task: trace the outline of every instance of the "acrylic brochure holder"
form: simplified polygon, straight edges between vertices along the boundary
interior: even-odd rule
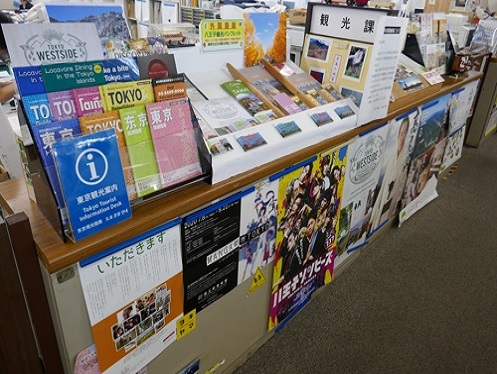
[[[37,202],[41,210],[62,238],[68,237],[76,241],[95,231],[102,229],[130,216],[131,212],[126,206],[131,206],[194,182],[208,179],[210,175],[209,155],[188,98],[184,76],[180,74],[161,79],[145,79],[87,87],[67,87],[65,91],[42,92],[24,96],[20,104],[21,112],[19,116],[20,122],[28,127],[33,140],[36,157],[29,167]],[[86,165],[96,168],[99,154],[105,159],[117,150],[118,159],[102,161],[109,164],[99,171],[95,168],[87,185],[95,185],[94,190],[71,196],[75,190],[70,177],[81,179],[75,166],[67,166],[61,171],[62,162],[74,156],[74,164],[78,161],[73,151],[84,147],[83,137],[106,130],[111,129],[117,136],[117,149],[112,148],[109,141],[91,140],[92,144],[100,144],[102,148],[95,153],[81,154],[80,157],[89,157]],[[107,213],[76,231],[75,215],[66,209],[69,198],[78,200],[78,204],[94,200],[94,205],[78,212],[79,222]],[[83,96],[93,104],[101,100],[102,104],[94,108],[97,112],[64,117],[60,116],[59,110],[76,111],[84,109],[78,105],[84,101]],[[112,105],[112,100],[133,95],[143,100],[121,107]],[[96,186],[95,179],[103,173],[117,173],[103,185]],[[124,177],[124,189],[126,193],[120,197],[112,196],[119,191],[120,177]],[[107,209],[107,205],[124,207],[121,211],[112,213]],[[164,97],[172,84],[176,97]],[[54,147],[58,150],[59,158],[55,160]],[[159,90],[164,90],[161,97],[157,97]],[[105,195],[107,200],[98,200]]]

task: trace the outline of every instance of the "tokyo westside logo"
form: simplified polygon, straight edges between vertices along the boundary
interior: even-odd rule
[[[26,59],[31,66],[51,64],[61,62],[79,62],[87,60],[87,52],[86,43],[74,35],[68,34],[52,29],[48,29],[41,35],[36,35],[27,40],[26,44],[20,46],[23,50]]]
[[[350,161],[351,166],[349,176],[350,174],[350,180],[355,184],[359,184],[367,180],[375,171],[380,164],[382,157],[385,142],[381,136],[370,135],[362,145],[357,150]]]

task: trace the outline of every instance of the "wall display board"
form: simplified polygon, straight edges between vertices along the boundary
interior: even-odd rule
[[[279,178],[277,231],[276,236],[276,250],[273,275],[269,322],[269,330],[276,328],[294,315],[310,298],[314,291],[332,281],[336,249],[337,227],[346,172],[348,143],[322,153],[315,157],[291,168],[273,178]]]
[[[90,321],[101,373],[110,373],[137,372],[177,339],[176,321],[183,316],[183,300],[182,295],[183,273],[181,257],[181,244],[179,219],[167,223],[130,241],[79,262],[79,274]]]
[[[398,60],[406,37],[407,19],[403,18],[388,17],[385,12],[375,9],[353,8],[314,3],[309,3],[308,12],[308,21],[306,25],[301,67],[321,83],[331,83],[337,86],[344,97],[351,97],[359,108],[358,125],[386,116],[389,103]]]
[[[403,193],[412,154],[417,137],[420,115],[420,110],[416,108],[389,121],[389,127],[384,158],[383,158],[380,176],[375,191],[373,211],[368,235],[371,236],[377,230],[396,216],[399,210],[399,203]]]
[[[354,251],[365,245],[372,215],[374,199],[382,165],[386,150],[386,143],[389,127],[386,122],[370,132],[366,132],[357,137],[348,147],[348,162],[340,213],[340,218],[338,223],[337,254],[335,261],[335,269]],[[339,173],[336,167],[331,173]]]
[[[442,163],[447,136],[448,123],[447,118],[448,105],[450,98],[450,93],[435,99],[421,107],[421,118],[416,141],[404,191],[399,218],[399,226],[416,212],[438,196],[436,189],[438,178]]]

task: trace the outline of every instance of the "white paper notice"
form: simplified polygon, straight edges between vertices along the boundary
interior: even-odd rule
[[[407,24],[408,20],[404,18],[388,17],[384,16],[378,22],[378,30],[376,34],[373,52],[371,59],[370,68],[358,117],[358,125],[362,125],[375,119],[382,118],[386,116],[388,112],[388,107],[398,60],[400,54],[406,37]]]
[[[101,373],[135,373],[159,354],[169,345],[176,340],[176,321],[183,316],[183,277],[181,253],[181,242],[179,220],[173,226],[165,225],[133,241],[127,242],[118,248],[110,249],[108,254],[104,252],[102,257],[97,255],[80,263],[79,270],[82,287],[91,325]]]

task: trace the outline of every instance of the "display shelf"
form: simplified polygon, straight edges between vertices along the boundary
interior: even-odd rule
[[[411,109],[440,95],[447,93],[471,81],[481,78],[482,73],[470,72],[469,76],[463,79],[455,80],[446,80],[439,92],[414,99],[405,107],[390,111],[388,117],[375,121],[363,126],[349,130],[341,134],[321,141],[269,162],[261,162],[261,165],[242,174],[230,178],[223,182],[212,185],[202,182],[197,183],[157,197],[133,207],[133,218],[76,243],[64,243],[43,215],[35,203],[30,200],[23,180],[11,180],[0,184],[0,203],[8,215],[24,211],[30,219],[32,226],[34,238],[40,259],[50,273],[54,273],[87,257],[132,238],[169,220],[174,219],[222,197],[235,192],[263,178],[285,169],[288,166],[302,161],[323,150],[338,145],[347,140]]]
[[[219,9],[209,9],[199,8],[195,7],[181,6],[181,22],[189,22],[193,24],[198,28],[200,23],[203,19],[216,19],[219,17],[220,13]]]
[[[485,73],[485,78],[482,85],[481,84],[480,92],[466,136],[465,144],[476,148],[497,130],[496,110],[497,104],[497,57],[492,57]]]

